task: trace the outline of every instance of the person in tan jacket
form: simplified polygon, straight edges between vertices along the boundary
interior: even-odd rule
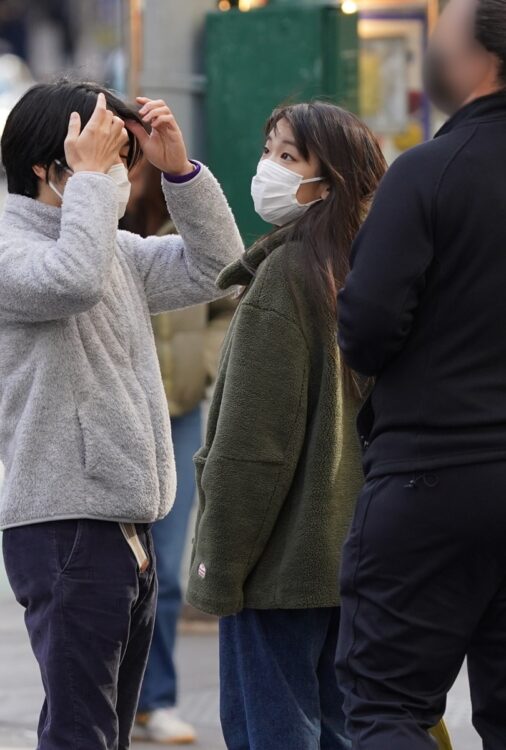
[[[232,298],[225,298],[215,303],[198,306],[157,316],[152,321],[165,391],[173,417],[180,418],[199,407],[205,396],[207,387],[215,381],[221,347],[235,308]]]
[[[193,456],[200,447],[202,430],[202,405],[208,387],[216,378],[221,347],[235,308],[234,300],[227,298],[212,304],[206,304],[157,316],[152,321],[164,387],[170,410],[178,483],[175,505],[169,517],[153,527],[159,583],[158,605],[153,642],[141,694],[133,738],[168,744],[189,744],[196,740],[195,729],[180,718],[177,712],[177,677],[174,659],[177,624],[182,602],[181,568],[195,493]],[[143,235],[156,234],[162,236],[177,231],[167,215],[160,187],[160,173],[143,159],[131,175],[132,193],[123,228]]]

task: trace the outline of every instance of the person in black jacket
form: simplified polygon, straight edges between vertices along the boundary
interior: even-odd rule
[[[353,750],[428,750],[434,746],[426,731],[443,717],[446,696],[467,655],[475,726],[487,750],[506,749],[506,2],[502,0],[449,0],[429,49],[426,75],[429,94],[452,117],[433,140],[399,157],[381,184],[369,216],[355,243],[350,274],[339,300],[339,338],[344,357],[352,368],[376,380],[372,394],[359,418],[366,480],[345,550],[342,574],[343,610],[338,659]]]

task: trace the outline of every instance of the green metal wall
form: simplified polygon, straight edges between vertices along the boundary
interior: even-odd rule
[[[249,243],[268,228],[253,212],[249,186],[263,146],[263,126],[274,107],[283,102],[307,100],[318,97],[328,98],[356,112],[358,105],[358,48],[357,15],[346,16],[336,7],[289,6],[281,4],[245,13],[237,12],[213,13],[208,16],[206,37],[207,111],[206,123],[207,131],[208,159],[211,167],[220,180],[233,208],[245,241]]]

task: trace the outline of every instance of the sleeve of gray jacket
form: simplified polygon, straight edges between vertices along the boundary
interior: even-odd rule
[[[143,238],[136,235],[122,233],[122,237],[133,253],[135,262],[143,281],[150,311],[154,314],[211,301],[225,295],[216,287],[216,278],[225,266],[237,259],[243,252],[243,244],[232,213],[220,186],[209,170],[203,165],[201,171],[193,180],[181,184],[162,181],[168,209],[180,235]]]
[[[61,229],[59,239],[53,241],[50,237],[13,233],[0,238],[0,318],[12,322],[42,322],[66,318],[90,309],[100,301],[109,278],[116,247],[118,195],[114,182],[106,175],[82,172],[71,177],[66,185],[62,209]]]

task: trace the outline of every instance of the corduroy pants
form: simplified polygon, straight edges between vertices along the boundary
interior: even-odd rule
[[[17,601],[25,608],[25,620],[33,651],[39,664],[45,695],[45,702],[40,716],[38,750],[124,750],[128,748],[152,634],[156,604],[156,580],[151,532],[146,526],[138,526],[139,539],[151,558],[150,569],[144,573],[139,572],[136,560],[117,524],[90,520],[73,520],[37,524],[8,529],[3,536],[4,559],[8,576]]]

